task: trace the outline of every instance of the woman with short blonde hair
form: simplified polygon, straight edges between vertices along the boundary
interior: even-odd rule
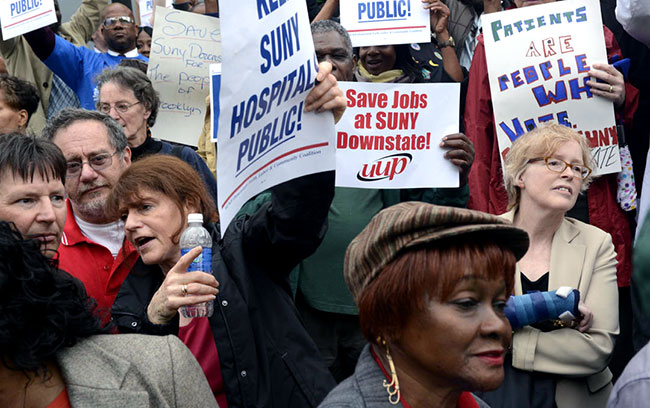
[[[480,396],[492,406],[506,408],[546,407],[605,407],[611,388],[612,375],[607,366],[618,330],[618,292],[616,274],[616,256],[611,236],[598,228],[566,216],[567,212],[574,206],[579,194],[587,189],[592,176],[590,149],[584,136],[566,127],[555,124],[547,124],[520,137],[514,142],[505,159],[504,177],[509,199],[509,211],[501,216],[527,232],[530,237],[530,250],[518,261],[513,294],[520,295],[536,291],[552,291],[564,286],[575,288],[580,292],[579,313],[568,325],[560,321],[549,321],[526,326],[514,331],[512,351],[506,360],[505,383],[497,390]]]

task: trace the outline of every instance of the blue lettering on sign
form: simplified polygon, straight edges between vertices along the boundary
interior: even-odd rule
[[[259,129],[240,143],[238,151],[237,170],[240,174],[261,157],[286,141],[293,138],[297,132],[301,130],[302,112],[304,108],[304,101],[291,107],[287,110],[283,112],[282,119],[278,115],[273,121],[266,124],[263,128]],[[245,163],[246,167],[242,168]]]
[[[411,7],[410,0],[391,0],[387,1],[362,2],[358,4],[358,18],[359,22],[383,21],[396,20],[402,20],[411,15]]]
[[[257,0],[258,19],[262,19],[264,17],[277,9],[281,6],[286,3],[287,0]]]
[[[260,65],[260,69],[263,74],[269,71],[272,66],[276,67],[300,50],[300,45],[298,29],[298,14],[297,13],[268,34],[263,35],[260,44],[260,54],[265,62]]]
[[[243,100],[238,104],[234,105],[232,110],[231,123],[230,138],[234,137],[244,130],[252,126],[253,123],[260,121],[271,112],[274,107],[279,108],[281,104],[298,95],[307,92],[313,87],[315,79],[312,76],[312,71],[315,70],[316,62],[315,55],[298,68],[290,72],[281,79],[279,79],[269,86]]]
[[[42,5],[42,0],[19,0],[11,3],[10,7],[11,15],[12,17],[17,16],[24,13],[32,11],[38,8]]]

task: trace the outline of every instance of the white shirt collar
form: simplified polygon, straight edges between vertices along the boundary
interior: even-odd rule
[[[114,56],[118,56],[122,54],[123,55],[128,58],[134,58],[138,56],[139,54],[136,48],[133,49],[125,53],[120,53],[109,49],[107,52],[109,55]]]

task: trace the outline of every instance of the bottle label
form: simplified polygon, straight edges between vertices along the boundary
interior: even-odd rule
[[[212,252],[211,248],[203,247],[202,251],[192,262],[188,267],[187,272],[200,271],[210,273],[212,272]],[[181,249],[181,256],[183,256],[192,249]]]

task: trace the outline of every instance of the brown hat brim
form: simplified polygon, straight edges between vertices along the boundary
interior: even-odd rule
[[[443,229],[432,229],[430,233],[423,232],[423,235],[411,241],[402,248],[404,249],[411,248],[430,243],[446,241],[453,239],[466,237],[481,238],[488,242],[492,242],[504,247],[511,249],[518,262],[524,256],[528,249],[529,245],[529,238],[527,233],[521,229],[507,224],[481,224],[479,225],[464,225]]]

